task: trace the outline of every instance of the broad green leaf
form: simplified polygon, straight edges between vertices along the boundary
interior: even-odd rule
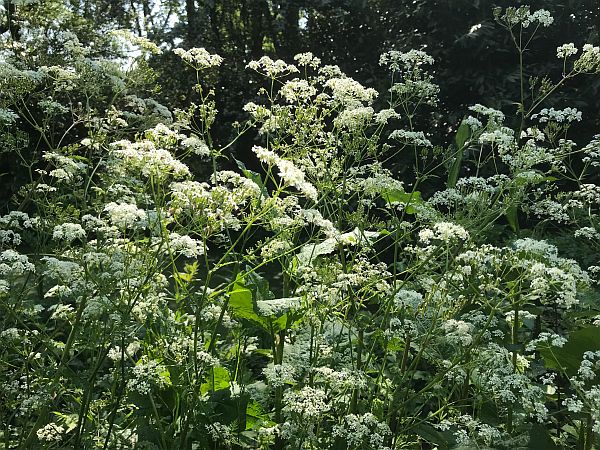
[[[407,205],[406,209],[406,213],[410,214],[414,214],[415,210],[411,205],[424,203],[423,202],[420,191],[416,191],[409,193],[399,189],[385,189],[381,193],[382,198],[388,203],[397,202],[401,202]]]
[[[254,272],[251,272],[244,278],[239,277],[230,293],[230,300],[229,304],[235,317],[248,320],[259,326],[269,334],[286,329],[294,322],[294,316],[289,313],[283,314],[281,317],[269,316],[262,314],[257,306],[257,302],[261,302],[261,305],[282,300],[280,299],[273,299],[273,294],[269,289],[268,282],[262,277]]]
[[[551,438],[549,430],[541,424],[534,424],[529,434],[530,438],[527,447],[528,450],[558,450],[559,448]]]
[[[245,286],[241,281],[236,281],[232,290],[229,295],[230,295],[229,305],[231,308],[235,317],[248,320],[258,325],[266,331],[270,333],[270,328],[267,320],[257,314],[254,307],[252,291]]]
[[[230,376],[228,371],[224,367],[220,366],[213,367],[209,376],[209,380],[201,385],[201,393],[204,394],[208,392],[212,392],[230,388],[229,387],[230,383]]]
[[[268,427],[274,425],[275,423],[271,421],[268,415],[264,411],[261,405],[256,401],[252,400],[247,403],[246,410],[246,430],[253,429],[256,425],[260,425],[264,427]]]
[[[540,353],[545,363],[546,367],[558,370],[564,369],[569,376],[575,375],[580,366],[584,353],[588,351],[600,351],[600,327],[591,326],[587,326],[571,333],[566,344],[562,347],[548,347],[540,349]]]
[[[426,423],[422,423],[414,428],[415,433],[428,443],[433,444],[440,450],[445,450],[449,449],[452,444],[452,434],[449,432],[441,432],[432,426]]]

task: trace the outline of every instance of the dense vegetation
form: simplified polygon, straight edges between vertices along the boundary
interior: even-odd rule
[[[64,1],[5,0],[0,25],[0,183],[0,449],[235,449],[594,449],[600,440],[600,217],[600,156],[598,7],[584,2],[543,2],[547,9],[490,2],[448,2],[342,1]]]

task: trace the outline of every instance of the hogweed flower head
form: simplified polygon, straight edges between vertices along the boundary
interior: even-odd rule
[[[287,63],[280,59],[274,60],[267,56],[263,56],[258,60],[253,60],[245,66],[270,78],[277,78],[299,72],[296,66]]]
[[[573,55],[577,54],[578,50],[574,43],[567,43],[557,47],[557,58],[562,59],[566,58]]]
[[[204,48],[192,48],[188,50],[177,48],[173,52],[189,65],[195,69],[200,70],[217,67],[221,65],[223,58],[217,54],[212,54]]]

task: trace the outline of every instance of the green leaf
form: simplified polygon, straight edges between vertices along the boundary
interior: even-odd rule
[[[263,197],[267,198],[269,197],[268,192],[259,173],[253,171],[246,168],[245,164],[241,161],[234,158],[237,165],[245,177],[251,180],[258,185],[261,190]]]
[[[455,139],[456,151],[454,160],[449,170],[447,185],[450,188],[455,188],[464,154],[464,150],[468,140],[471,136],[471,130],[468,124],[463,121],[459,127],[456,134]]]
[[[247,403],[246,408],[246,430],[253,429],[257,425],[261,425],[265,427],[273,426],[275,424],[264,411],[261,405],[255,400],[252,400]]]
[[[548,347],[540,349],[540,353],[545,363],[546,367],[558,370],[564,369],[569,376],[575,375],[580,366],[584,353],[588,351],[600,351],[600,327],[588,326],[575,331],[570,334],[567,342],[562,348],[556,347]]]
[[[518,212],[518,207],[515,205],[511,205],[513,206],[508,207],[506,211],[505,216],[512,230],[516,233],[519,231]]]
[[[455,139],[455,143],[458,149],[462,149],[471,136],[471,130],[468,124],[464,120],[459,127],[456,134]]]
[[[201,393],[204,394],[212,390],[212,392],[221,390],[228,389],[230,384],[230,376],[228,370],[221,366],[216,366],[212,368],[209,380],[201,385]]]
[[[534,424],[529,434],[530,438],[526,449],[533,450],[558,450],[559,448],[552,439],[548,430],[543,425],[539,424]]]
[[[415,433],[427,442],[431,444],[435,444],[439,450],[445,450],[449,449],[452,442],[452,434],[448,432],[441,432],[432,426],[426,423],[422,423],[414,428]]]
[[[234,283],[233,290],[229,293],[230,297],[229,304],[235,317],[248,320],[263,328],[265,331],[270,332],[269,324],[267,320],[257,314],[254,308],[253,297],[252,291],[243,284],[241,279],[239,279]]]
[[[424,203],[423,202],[420,191],[415,191],[408,193],[400,189],[386,189],[381,192],[382,198],[388,203],[397,202],[401,202],[407,205],[405,210],[407,214],[415,214],[415,209],[411,205]]]

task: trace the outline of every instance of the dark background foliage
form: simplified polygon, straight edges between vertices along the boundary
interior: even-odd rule
[[[379,55],[388,50],[423,49],[435,57],[435,79],[441,89],[441,107],[431,111],[423,125],[431,134],[430,139],[437,144],[446,146],[469,105],[480,103],[514,113],[518,96],[518,58],[507,33],[493,21],[493,7],[519,6],[520,2],[495,0],[411,0],[119,0],[70,0],[65,3],[70,14],[63,17],[60,24],[53,23],[54,9],[41,3],[4,0],[3,16],[0,20],[0,32],[27,44],[27,29],[33,27],[50,30],[53,26],[76,33],[82,43],[92,44],[95,52],[111,52],[101,41],[107,30],[118,28],[128,29],[157,43],[166,51],[176,47],[203,47],[224,57],[225,61],[216,84],[216,99],[220,114],[215,131],[215,143],[222,144],[232,137],[233,130],[230,123],[244,119],[241,106],[252,99],[260,80],[244,67],[248,62],[265,54],[290,61],[295,53],[311,51],[326,64],[338,64],[347,74],[384,93],[389,81],[378,63]],[[572,41],[579,47],[585,43],[600,44],[600,4],[595,0],[536,0],[529,3],[531,7],[548,9],[556,19],[554,25],[538,34],[526,56],[528,76],[560,77],[562,64],[555,56],[556,46]],[[586,125],[572,129],[572,138],[584,141],[600,128],[600,78],[579,77],[544,106],[562,108],[573,105],[583,111]],[[158,101],[170,107],[185,107],[193,94],[194,73],[183,70],[177,57],[169,50],[149,61],[156,74],[160,91],[153,94]],[[5,168],[2,184],[15,187],[15,161],[10,158],[1,162]],[[243,161],[253,136],[248,136],[231,149]],[[3,190],[5,200],[14,189]]]

